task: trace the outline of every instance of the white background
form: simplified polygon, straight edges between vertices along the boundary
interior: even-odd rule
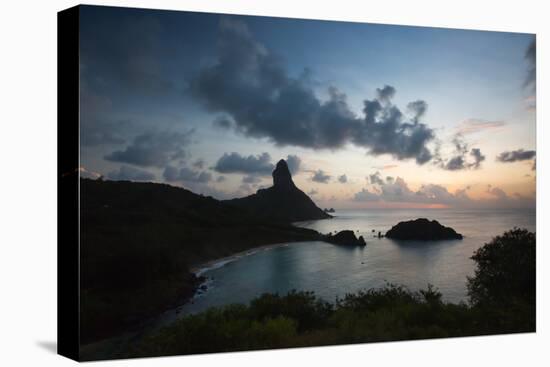
[[[56,332],[56,18],[56,12],[77,4],[71,1],[2,1],[0,28],[0,176],[0,366],[63,366],[75,363],[55,354]],[[103,362],[105,365],[168,366],[184,365],[263,366],[407,365],[438,366],[527,366],[550,365],[548,269],[544,267],[549,261],[548,200],[550,183],[548,179],[548,138],[547,117],[549,48],[549,10],[545,8],[545,0],[455,1],[352,1],[342,0],[327,2],[299,0],[240,1],[232,0],[134,1],[93,1],[97,4],[325,19],[350,20],[366,22],[466,28],[537,33],[538,80],[537,143],[537,230],[537,286],[538,296],[537,334],[481,337],[427,341],[382,343],[352,346],[300,349],[269,352],[255,352]]]

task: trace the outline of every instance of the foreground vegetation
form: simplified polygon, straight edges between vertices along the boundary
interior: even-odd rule
[[[131,357],[214,352],[372,342],[508,333],[529,332],[535,331],[535,234],[522,229],[513,229],[494,239],[475,252],[472,258],[477,264],[475,275],[468,279],[469,302],[459,304],[445,303],[437,290],[430,286],[425,290],[414,292],[400,286],[389,285],[384,288],[370,290],[349,294],[333,303],[326,302],[309,292],[292,292],[284,296],[273,294],[264,294],[247,305],[234,304],[221,308],[213,308],[199,314],[188,316],[146,338],[119,357]]]

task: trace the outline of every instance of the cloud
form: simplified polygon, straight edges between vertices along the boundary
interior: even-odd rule
[[[354,194],[353,199],[354,201],[363,202],[376,201],[380,201],[381,199],[379,195],[380,194],[370,192],[369,190],[364,188],[360,191]]]
[[[456,156],[452,158],[443,166],[442,166],[444,169],[452,171],[465,169],[465,165],[464,158],[463,156]]]
[[[286,160],[289,170],[292,175],[294,175],[298,172],[299,172],[301,165],[301,159],[296,155],[288,155]]]
[[[395,88],[391,86],[387,85],[386,85],[382,88],[377,88],[376,91],[378,100],[385,102],[389,102],[392,99],[396,92]]]
[[[507,163],[529,160],[533,159],[536,155],[536,151],[530,150],[519,149],[512,151],[506,151],[499,154],[496,159],[500,162]]]
[[[381,176],[380,172],[377,171],[377,172],[368,176],[369,182],[374,185],[384,185],[384,182]]]
[[[382,179],[377,183],[381,186],[375,191],[370,191],[367,189],[363,189],[359,192],[355,194],[353,199],[356,201],[379,201],[392,202],[438,204],[451,204],[456,203],[459,198],[462,200],[470,200],[464,191],[459,191],[455,194],[450,193],[443,186],[432,184],[423,185],[416,191],[411,190],[403,178],[399,177],[395,178],[388,177],[385,183]]]
[[[325,173],[324,171],[319,169],[320,170],[315,171],[311,179],[312,179],[312,181],[319,183],[323,183],[325,184],[329,182],[331,177],[331,176]]]
[[[467,162],[465,153],[461,155],[455,156],[448,160],[446,164],[441,165],[440,167],[446,170],[452,171],[461,170],[472,169],[476,169],[480,168],[481,164],[486,158],[481,152],[479,148],[472,148],[469,153],[470,156],[473,157],[473,160]]]
[[[248,184],[257,184],[261,182],[262,181],[259,177],[251,175],[247,175],[242,178],[242,182]]]
[[[472,169],[478,169],[481,167],[481,163],[486,159],[479,148],[469,148],[468,144],[464,140],[462,134],[455,134],[452,140],[452,144],[454,145],[454,155],[447,160],[442,159],[439,152],[439,149],[436,150],[436,159],[434,159],[434,164],[439,167],[446,170],[452,171]]]
[[[525,54],[525,58],[528,63],[528,72],[526,78],[524,82],[524,87],[528,87],[532,88],[532,92],[536,90],[536,40],[535,37],[529,45],[527,49]]]
[[[220,116],[216,118],[215,118],[213,122],[214,127],[218,127],[226,129],[230,129],[233,125],[230,119],[224,116]]]
[[[203,159],[198,159],[193,162],[193,167],[199,169],[203,169],[205,165],[205,163]]]
[[[481,162],[483,162],[486,158],[481,152],[479,148],[472,148],[470,152],[470,155],[474,158],[474,162],[473,163],[472,162],[470,167],[474,169],[478,169],[480,166]]]
[[[412,190],[404,179],[400,177],[393,178],[388,176],[385,182],[371,190],[364,188],[352,196],[352,201],[363,202],[376,202],[437,205],[443,205],[453,207],[531,207],[535,205],[535,198],[530,198],[519,195],[509,196],[501,189],[497,187],[488,186],[487,193],[492,197],[487,199],[474,199],[469,196],[468,192],[471,188],[468,186],[462,189],[457,189],[454,193],[449,191],[444,186],[436,184],[423,184],[416,190]]]
[[[122,166],[117,170],[111,171],[107,176],[109,180],[126,181],[152,181],[155,179],[155,175],[147,171],[128,166]]]
[[[347,183],[348,181],[347,175],[345,174],[338,176],[338,181],[341,183]]]
[[[456,130],[457,134],[464,135],[472,134],[484,131],[489,131],[487,130],[493,131],[501,128],[507,124],[503,121],[491,121],[479,119],[468,119],[463,121],[457,126]]]
[[[216,179],[216,182],[220,183],[226,181],[226,177],[222,175],[220,177],[219,175]]]
[[[169,165],[165,167],[163,174],[164,179],[168,182],[174,182],[178,181],[187,182],[202,183],[206,183],[212,180],[212,176],[211,173],[203,171],[196,171],[186,167],[177,168]]]
[[[317,195],[318,193],[318,191],[314,189],[311,189],[307,194],[311,196]]]
[[[421,100],[417,100],[417,101],[410,102],[407,106],[408,109],[414,113],[413,122],[418,123],[421,117],[426,113],[428,106],[426,102]]]
[[[411,121],[407,121],[401,111],[389,102],[383,106],[380,100],[364,100],[364,107],[365,119],[359,123],[359,127],[353,132],[351,141],[357,145],[367,148],[369,153],[373,155],[388,154],[399,160],[414,158],[417,164],[424,164],[434,157],[426,145],[436,137],[434,131],[419,121],[428,105],[421,101],[412,102],[415,110]]]
[[[88,170],[88,169],[82,166],[75,171],[78,171],[80,178],[94,179],[92,180],[94,180],[99,178],[103,176],[100,173]],[[72,172],[71,172],[68,172],[63,175],[72,174]]]
[[[488,187],[487,192],[493,196],[494,196],[499,199],[508,199],[508,195],[501,189],[497,187],[493,187],[492,185],[488,185]]]
[[[398,165],[394,164],[386,164],[388,165],[378,166],[373,166],[371,167],[380,170],[387,170],[399,167]]]
[[[314,87],[307,71],[296,77],[290,75],[280,59],[255,39],[245,24],[230,18],[223,18],[220,24],[220,34],[217,58],[213,65],[203,68],[190,83],[191,93],[211,111],[229,115],[234,129],[245,136],[257,138],[267,138],[277,146],[296,146],[315,149],[338,149],[349,143],[366,148],[367,152],[374,155],[388,154],[399,160],[414,158],[419,165],[425,163],[433,157],[426,145],[434,138],[434,131],[419,121],[428,106],[424,101],[411,102],[412,117],[407,117],[390,102],[396,91],[391,85],[377,90],[376,99],[364,101],[364,117],[358,117],[349,108],[345,94],[334,87],[328,88],[328,100],[322,101],[314,94]]]
[[[131,144],[124,149],[115,151],[103,157],[109,161],[127,163],[142,166],[152,166],[161,167],[165,166],[172,161],[178,159],[182,159],[186,157],[186,153],[184,149],[191,143],[191,136],[195,133],[191,130],[184,133],[172,132],[150,132],[141,134],[134,138]]]
[[[241,156],[239,153],[233,152],[231,153],[226,153],[221,157],[218,160],[213,169],[220,173],[238,173],[262,175],[270,175],[274,169],[274,166],[271,162],[271,156],[266,152],[256,156],[252,155],[246,156]]]

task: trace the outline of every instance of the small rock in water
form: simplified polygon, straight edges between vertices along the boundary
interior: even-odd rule
[[[341,245],[345,245],[356,246],[354,245],[363,246],[367,245],[364,239],[361,235],[358,239],[352,230],[343,230],[334,235],[330,234],[325,236],[325,241],[334,244]]]

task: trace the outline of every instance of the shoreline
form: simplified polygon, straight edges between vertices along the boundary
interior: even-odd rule
[[[189,271],[197,277],[202,276],[205,272],[222,267],[227,264],[231,262],[235,261],[243,257],[249,256],[262,251],[265,251],[280,247],[284,247],[306,241],[298,241],[294,242],[285,242],[260,246],[251,248],[247,250],[245,250],[223,257],[207,261],[203,263],[195,265],[189,268]]]
[[[150,328],[155,328],[155,321],[164,314],[172,312],[178,314],[177,310],[183,306],[193,301],[195,297],[202,295],[208,292],[208,287],[206,290],[199,292],[201,285],[209,282],[207,278],[196,284],[191,295],[182,297],[174,304],[166,307],[165,309],[150,317],[145,318],[136,326],[119,334],[96,340],[80,345],[81,351],[85,356],[84,360],[87,361],[93,360],[98,354],[106,358],[111,358],[120,351],[114,344],[124,344],[129,343],[131,339],[148,332]],[[237,260],[243,257],[252,255],[256,253],[308,241],[298,241],[284,242],[260,246],[237,252],[227,256],[207,261],[193,266],[189,268],[189,272],[193,274],[199,279],[204,272],[221,267],[229,263]],[[100,350],[105,347],[111,351],[104,355]]]

